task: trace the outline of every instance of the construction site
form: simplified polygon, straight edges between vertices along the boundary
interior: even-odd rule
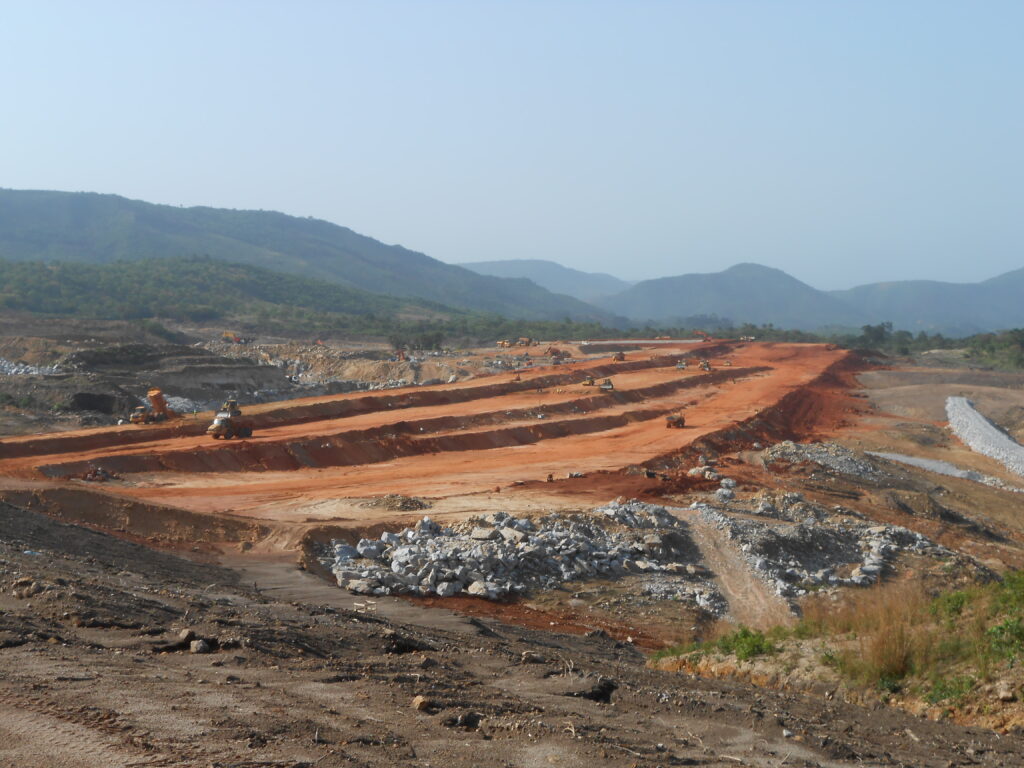
[[[1016,471],[1024,420],[1024,375],[918,366],[826,345],[703,338],[572,343],[511,340],[496,348],[425,354],[260,344],[224,338],[178,356],[226,378],[206,386],[162,365],[134,381],[106,372],[120,399],[99,426],[10,435],[0,441],[1,539],[6,581],[0,601],[0,650],[13,673],[0,691],[0,763],[13,765],[46,742],[57,766],[114,765],[321,766],[382,765],[1018,765],[1024,722],[1020,670],[994,681],[999,693],[956,707],[912,694],[866,697],[826,666],[782,662],[779,655],[748,662],[665,653],[740,628],[793,627],[814,600],[833,602],[904,580],[941,588],[988,582],[1024,564],[1024,478]],[[19,373],[42,378],[62,375],[56,364]]]

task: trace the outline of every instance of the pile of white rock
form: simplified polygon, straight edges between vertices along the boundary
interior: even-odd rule
[[[910,552],[938,557],[950,557],[952,553],[922,535],[899,526],[865,524],[850,522],[824,523],[815,516],[796,524],[770,524],[730,516],[708,505],[698,503],[702,519],[723,531],[728,538],[736,542],[753,571],[782,597],[794,598],[807,594],[809,590],[822,587],[865,586],[876,583],[898,552]]]
[[[23,363],[15,362],[0,357],[0,374],[5,375],[52,375],[61,372],[57,366],[34,366]]]
[[[340,586],[358,594],[377,595],[412,594],[446,597],[465,594],[495,599],[531,588],[551,588],[568,581],[636,574],[675,576],[684,581],[701,575],[704,569],[682,562],[695,551],[684,524],[663,507],[634,501],[614,502],[587,515],[549,515],[535,522],[499,512],[454,528],[443,528],[427,517],[400,532],[384,532],[379,539],[361,539],[355,546],[334,542],[331,565]],[[692,591],[680,590],[680,596],[693,595]]]
[[[973,450],[997,460],[1014,473],[1024,476],[1024,446],[1022,446],[990,422],[974,408],[970,401],[962,397],[948,397],[946,403],[946,412],[951,430],[967,445]]]
[[[780,462],[794,464],[792,463],[812,462],[838,473],[858,477],[872,477],[879,473],[876,467],[849,449],[836,443],[796,443],[792,441],[784,441],[770,447],[764,451],[763,458],[766,464]]]

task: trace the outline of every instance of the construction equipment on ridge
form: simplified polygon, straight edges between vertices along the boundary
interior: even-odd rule
[[[130,415],[129,420],[131,424],[147,424],[159,422],[178,417],[177,413],[170,409],[161,390],[156,388],[152,388],[146,393],[150,404],[149,409],[144,405],[137,406]]]

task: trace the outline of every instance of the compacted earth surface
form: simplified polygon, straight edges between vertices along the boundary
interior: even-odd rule
[[[942,589],[989,582],[1024,564],[1024,479],[964,444],[944,424],[947,398],[967,396],[981,413],[1014,435],[1024,377],[895,365],[824,345],[708,342],[628,348],[622,359],[574,345],[570,361],[514,360],[509,370],[408,386],[241,406],[255,433],[247,440],[215,441],[204,434],[210,413],[165,422],[7,437],[0,445],[0,765],[454,765],[1018,765],[1021,749],[1018,680],[974,716],[947,708],[927,710],[853,692],[822,670],[684,662],[649,654],[735,629],[793,626],[811,600],[834,602],[903,580]]]
[[[602,632],[573,635],[413,608],[399,621],[333,598],[341,592],[312,584],[299,601],[285,584],[250,582],[237,570],[191,561],[5,505],[0,516],[0,555],[6,583],[0,603],[0,766],[348,766],[352,765],[663,766],[1018,765],[1024,739],[923,719],[879,707],[867,709],[824,698],[648,669],[639,650]]]

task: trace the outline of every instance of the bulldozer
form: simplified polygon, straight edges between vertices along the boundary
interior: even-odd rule
[[[621,351],[617,351],[612,357],[613,361],[620,362],[625,361],[625,354]]]
[[[242,413],[235,399],[227,399],[216,414],[213,421],[207,429],[206,433],[214,438],[232,439],[234,437],[244,438],[253,436],[252,424],[242,418]]]
[[[129,420],[131,424],[148,424],[160,422],[177,417],[177,413],[169,408],[161,390],[156,388],[152,388],[146,393],[150,404],[148,408],[144,405],[137,406],[130,415]]]
[[[610,391],[614,390],[614,386],[612,380],[609,378],[605,378],[599,386],[600,389],[606,391]]]
[[[685,427],[685,417],[680,413],[666,415],[666,428],[681,428]]]

